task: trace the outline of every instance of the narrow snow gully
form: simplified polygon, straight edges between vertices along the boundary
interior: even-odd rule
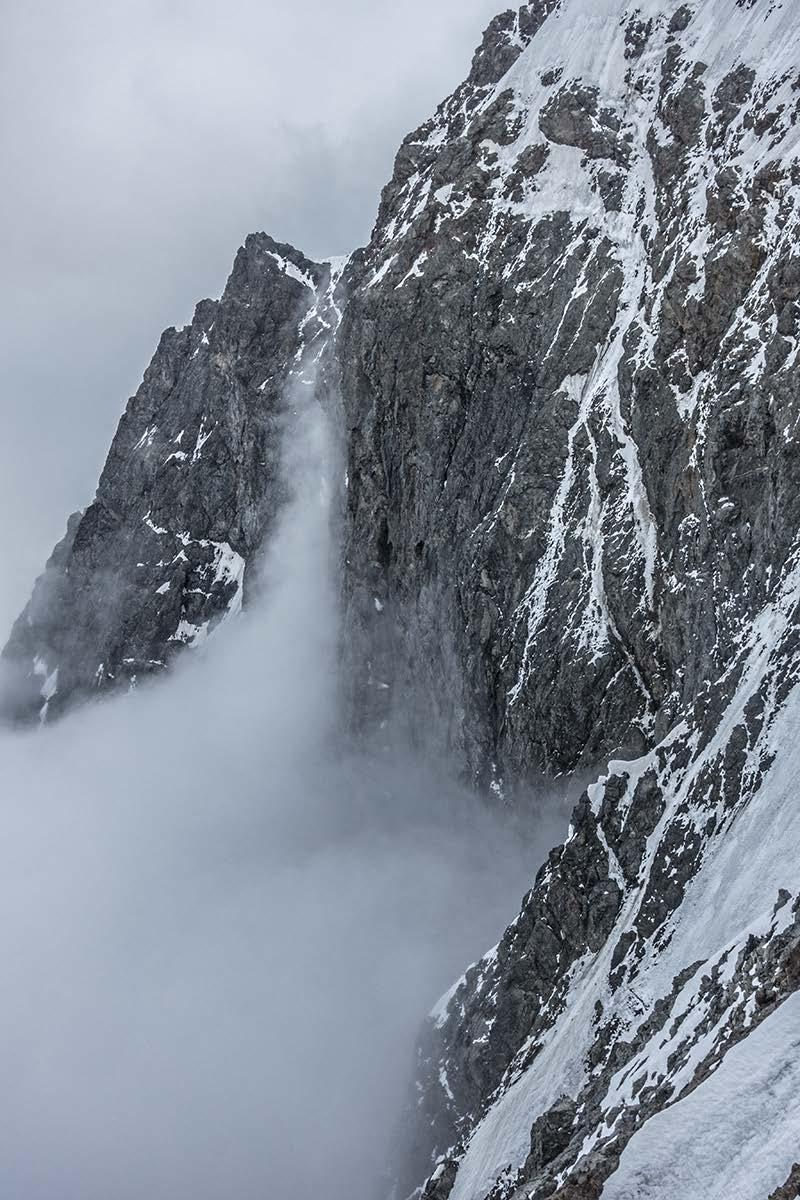
[[[122,1200],[250,1198],[373,1200],[413,1065],[413,1046],[421,1018],[452,978],[499,936],[544,851],[560,834],[555,820],[532,837],[508,828],[447,779],[447,763],[434,770],[401,750],[352,756],[337,739],[337,636],[335,505],[341,473],[330,406],[320,405],[323,342],[316,338],[292,374],[283,437],[285,503],[273,529],[249,605],[162,679],[83,709],[42,730],[5,735],[0,742],[0,954],[6,967],[0,1006],[0,1051],[5,1073],[0,1100],[0,1194],[12,1200]]]

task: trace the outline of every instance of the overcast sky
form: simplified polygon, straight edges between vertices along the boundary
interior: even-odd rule
[[[220,294],[237,247],[248,232],[262,228],[316,256],[345,252],[366,240],[398,143],[464,75],[484,25],[502,5],[493,0],[239,0],[75,0],[4,4],[0,51],[0,161],[3,165],[0,218],[3,283],[0,318],[0,497],[5,517],[4,575],[0,584],[0,641],[72,511],[89,501],[120,412],[137,385],[163,327],[188,322],[196,299]]]

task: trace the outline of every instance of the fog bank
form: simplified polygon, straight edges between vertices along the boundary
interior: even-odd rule
[[[77,713],[52,728],[0,740],[0,952],[5,968],[0,1004],[0,1194],[7,1200],[212,1200],[221,1198],[376,1200],[392,1127],[407,1086],[416,1028],[438,994],[502,933],[546,849],[559,837],[558,806],[527,836],[510,829],[447,779],[446,763],[435,770],[397,751],[354,756],[339,745],[336,703],[336,603],[330,511],[337,466],[324,416],[313,404],[292,423],[285,464],[292,495],[266,559],[260,600],[183,661],[170,678]]]

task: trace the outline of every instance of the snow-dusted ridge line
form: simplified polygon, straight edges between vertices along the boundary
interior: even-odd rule
[[[581,1147],[579,1160],[626,1129],[622,1119],[639,1105],[649,1089],[667,1090],[675,1102],[693,1093],[693,1084],[733,1046],[775,1009],[756,1000],[757,990],[769,986],[769,974],[739,976],[741,962],[753,944],[788,937],[800,955],[800,893],[796,872],[796,849],[800,842],[800,809],[790,801],[792,787],[800,775],[800,755],[793,732],[800,717],[800,685],[795,685],[783,706],[770,713],[750,753],[762,763],[773,762],[759,786],[745,776],[739,810],[729,817],[721,805],[716,812],[717,835],[705,846],[704,857],[677,910],[654,936],[614,964],[615,949],[636,926],[647,891],[650,871],[671,831],[699,819],[702,828],[713,814],[704,799],[703,773],[721,760],[750,703],[782,668],[782,643],[795,629],[800,608],[800,574],[795,566],[778,600],[757,621],[738,686],[712,739],[705,747],[695,732],[677,729],[662,747],[669,755],[686,743],[696,748],[689,769],[659,768],[659,749],[635,762],[611,762],[608,774],[588,790],[594,812],[599,814],[609,779],[627,778],[628,811],[637,784],[648,771],[657,771],[664,794],[672,797],[648,842],[637,883],[626,891],[614,930],[600,954],[576,961],[560,1013],[539,1041],[534,1066],[520,1072],[515,1060],[486,1115],[467,1143],[451,1195],[452,1200],[482,1199],[501,1176],[513,1181],[529,1153],[531,1124],[564,1093],[579,1096],[590,1083],[584,1064],[596,1034],[593,1009],[602,1002],[604,1024],[617,1027],[617,1036],[632,1041],[665,1002],[669,1005],[641,1050],[611,1077],[599,1105],[610,1117],[596,1125]],[[776,1129],[774,1158],[760,1161],[777,1187],[789,1174],[797,1147],[783,1126]],[[697,1147],[691,1160],[696,1178],[716,1164],[714,1143],[710,1143],[708,1160]],[[439,1003],[433,1015],[441,1026],[449,1004],[460,1004],[461,979]],[[608,983],[626,960],[637,965],[629,983]],[[598,831],[608,854],[610,875],[619,877],[619,869],[598,820]],[[478,966],[479,980],[496,962],[496,949]],[[695,967],[676,993],[673,984],[689,963]],[[666,1182],[643,1194],[662,1197],[670,1195]],[[795,1005],[790,1027],[800,1037]],[[728,1002],[719,1007],[721,986],[727,989]],[[616,1190],[612,1179],[609,1196],[634,1194]]]
[[[551,854],[508,932],[435,1005],[421,1042],[413,1109],[415,1174],[397,1195],[433,1200],[580,1200],[639,1185],[655,1118],[674,1129],[760,1044],[793,1019],[800,974],[800,829],[797,812],[800,634],[797,530],[800,526],[800,265],[796,254],[800,189],[800,8],[785,1],[535,0],[492,23],[468,79],[402,147],[369,246],[328,268],[258,234],[244,245],[223,299],[202,303],[187,331],[169,331],[121,429],[99,492],[71,552],[52,569],[76,629],[99,564],[140,607],[112,617],[141,644],[92,644],[99,684],[169,661],[167,652],[198,642],[241,602],[242,580],[274,503],[273,422],[286,387],[300,410],[315,387],[340,378],[347,444],[344,573],[346,674],[359,718],[380,726],[410,693],[418,743],[447,754],[500,805],[513,805],[527,780],[593,769],[565,842]],[[30,611],[24,648],[37,715],[79,686],[58,630],[37,628]],[[713,1188],[713,1160],[697,1158],[697,1177]],[[770,1184],[788,1165],[776,1148]],[[264,346],[262,329],[280,329],[274,346]]]
[[[790,796],[800,771],[792,731],[800,720],[797,557],[798,299],[796,244],[800,194],[800,8],[781,2],[561,0],[530,4],[498,21],[470,78],[403,147],[365,261],[361,304],[380,331],[359,364],[369,374],[384,337],[397,361],[392,325],[420,310],[444,331],[477,329],[478,351],[448,360],[417,321],[421,360],[435,382],[418,384],[410,367],[383,406],[363,407],[378,429],[372,465],[387,456],[389,534],[394,554],[406,521],[408,542],[444,556],[453,585],[452,637],[472,673],[458,700],[466,714],[487,695],[498,712],[476,727],[469,768],[512,793],[515,770],[583,768],[598,749],[613,760],[582,802],[568,843],[551,859],[499,948],[468,969],[436,1005],[420,1047],[417,1141],[430,1152],[431,1176],[417,1185],[424,1200],[520,1200],[600,1195],[628,1139],[665,1103],[678,1110],[725,1068],[726,1056],[777,1017],[797,986],[800,830]],[[417,568],[409,553],[389,583],[421,616],[412,633],[433,656],[448,624],[428,602],[430,564],[418,589],[406,580]],[[435,470],[434,438],[446,441],[446,464],[431,484],[391,455],[391,436]],[[464,509],[464,522],[419,518],[423,502]],[[541,1120],[543,1142],[565,1140],[552,1162],[537,1161],[532,1136]],[[557,1107],[565,1095],[578,1106],[569,1136]],[[793,1163],[776,1156],[770,1187],[783,1183]],[[528,353],[528,371],[503,370],[507,360]],[[468,384],[489,378],[485,402]],[[447,539],[463,538],[464,552],[447,553]],[[490,306],[494,324],[480,321],[480,305]],[[449,307],[428,297],[455,292]],[[480,463],[479,484],[463,483]],[[697,1166],[709,1187],[708,1161]]]
[[[302,318],[312,308],[315,341],[325,326],[338,324],[334,291],[346,262],[317,263],[265,234],[252,234],[241,247],[222,297],[199,302],[190,325],[166,330],[140,386],[121,419],[92,505],[72,520],[2,657],[14,678],[7,702],[14,718],[57,717],[73,703],[108,689],[122,689],[144,675],[165,670],[184,647],[198,646],[241,609],[248,567],[258,552],[280,493],[277,450],[280,413],[296,352],[313,329]],[[48,677],[59,671],[45,698],[34,662],[48,663]]]
[[[798,1156],[796,1131],[800,1126],[800,996],[794,995],[748,1037],[730,1050],[717,1072],[685,1099],[655,1115],[627,1144],[618,1169],[605,1186],[603,1200],[671,1200],[678,1195],[684,1200],[725,1200],[734,1195],[745,1200],[768,1197],[786,1181]]]

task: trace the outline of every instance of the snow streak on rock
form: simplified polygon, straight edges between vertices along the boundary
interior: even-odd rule
[[[727,1053],[772,1017],[800,983],[798,827],[791,800],[798,710],[798,474],[796,466],[798,273],[796,254],[800,96],[800,14],[789,4],[710,0],[694,5],[562,0],[530,5],[490,26],[467,83],[403,146],[365,262],[366,284],[351,306],[379,335],[354,331],[360,425],[390,459],[384,479],[353,505],[357,530],[386,521],[392,553],[382,588],[401,613],[398,636],[407,657],[434,657],[437,641],[454,663],[460,746],[476,776],[513,782],[531,771],[613,759],[577,807],[570,839],[546,864],[504,940],[439,1004],[421,1045],[406,1191],[437,1200],[599,1196],[623,1155],[628,1189],[642,1180],[644,1135],[631,1137],[665,1106],[697,1105]],[[780,1113],[766,1173],[728,1165],[723,1176],[756,1200],[790,1176],[793,1108]],[[425,364],[420,372],[400,359],[392,334],[411,263],[420,275],[415,308],[401,310]],[[700,1145],[691,1160],[698,1180],[712,1180],[719,1159]],[[745,1118],[716,1106],[721,1136],[734,1142]],[[678,1159],[652,1195],[680,1193]],[[387,409],[403,395],[393,423],[403,450],[391,455]],[[372,459],[358,441],[351,472]],[[402,378],[386,384],[388,349]],[[422,572],[407,552],[424,547]]]
[[[17,713],[33,708],[50,717],[77,698],[163,670],[180,647],[201,645],[226,619],[239,613],[248,587],[248,573],[282,503],[285,486],[279,470],[280,425],[296,369],[309,370],[307,344],[329,345],[340,316],[331,296],[344,264],[315,264],[262,234],[250,237],[239,254],[222,300],[200,302],[190,327],[167,331],[138,391],[121,420],[93,505],[73,518],[65,541],[58,547],[4,651],[5,664],[13,669],[10,704]],[[47,664],[45,686],[39,687],[37,662]]]
[[[787,0],[534,0],[490,23],[465,83],[401,146],[369,245],[343,263],[320,265],[262,235],[247,240],[222,300],[202,302],[189,329],[168,332],[121,424],[94,504],[70,525],[4,655],[26,680],[28,711],[49,716],[94,685],[161,668],[180,644],[195,644],[247,596],[249,569],[280,504],[273,429],[287,388],[314,388],[320,372],[340,385],[346,447],[343,666],[352,722],[361,727],[402,715],[420,745],[454,756],[462,772],[503,804],[514,805],[532,780],[586,770],[596,779],[579,801],[568,840],[546,862],[503,940],[438,1003],[423,1033],[396,1194],[434,1200],[575,1200],[684,1193],[686,1129],[713,1113],[719,1144],[694,1146],[692,1188],[761,1200],[792,1178],[791,1105],[779,1047],[792,1051],[800,970],[800,828],[795,801],[800,664],[800,258],[796,252],[800,193],[800,9]],[[739,1145],[751,1110],[742,1079],[758,1059],[752,1078],[773,1116],[764,1152],[720,1157],[719,1147]],[[645,1179],[659,1129],[677,1148]]]

